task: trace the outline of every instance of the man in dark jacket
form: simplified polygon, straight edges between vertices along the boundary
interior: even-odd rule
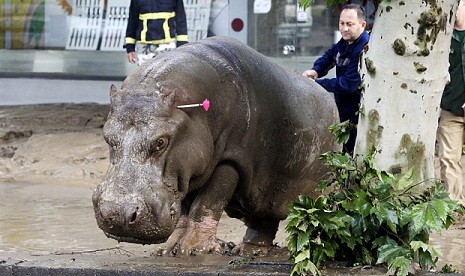
[[[183,0],[131,0],[129,11],[129,15],[126,33],[125,47],[128,54],[128,62],[133,63],[138,62],[139,65],[161,52],[171,50],[188,42],[186,13],[184,7]]]
[[[463,179],[461,159],[462,155],[462,147],[465,141],[465,119],[464,115],[465,103],[465,1],[461,0],[457,9],[456,15],[456,19],[452,36],[449,58],[449,67],[450,81],[444,89],[441,101],[441,111],[437,136],[438,146],[438,153],[440,165],[440,177],[450,195],[450,199],[456,200],[461,204],[465,206],[465,196],[463,186]]]
[[[342,38],[321,56],[316,60],[312,69],[304,71],[302,75],[314,80],[328,91],[334,93],[336,104],[338,108],[340,120],[342,122],[349,120],[356,125],[358,122],[358,112],[361,95],[361,91],[359,87],[361,83],[361,78],[359,74],[359,65],[360,55],[363,48],[369,41],[369,34],[365,31],[366,23],[364,10],[362,6],[355,4],[347,4],[342,7],[339,24],[339,28]],[[349,139],[343,148],[343,152],[347,152],[352,153],[355,145],[356,134],[356,129],[351,130]],[[320,79],[325,75],[336,65],[336,77]]]

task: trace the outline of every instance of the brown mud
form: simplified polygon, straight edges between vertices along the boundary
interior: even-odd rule
[[[108,105],[88,104],[52,104],[17,106],[0,106],[0,194],[2,198],[0,206],[0,263],[18,259],[25,260],[46,260],[54,262],[54,266],[62,267],[81,265],[92,263],[110,268],[119,264],[127,264],[135,267],[145,263],[171,265],[195,270],[196,264],[228,266],[237,266],[245,262],[265,264],[273,270],[289,271],[290,263],[286,249],[285,220],[281,224],[275,242],[277,247],[269,257],[247,259],[230,256],[193,256],[185,259],[156,256],[157,249],[164,245],[142,245],[123,243],[119,244],[115,240],[109,239],[97,227],[93,212],[91,199],[92,191],[104,176],[108,165],[108,148],[102,137],[102,128],[109,110]],[[439,249],[443,254],[438,263],[438,270],[447,263],[457,270],[465,272],[465,229],[460,222],[441,234],[432,233],[431,243]],[[226,242],[239,243],[246,229],[241,221],[228,218],[225,214],[220,221],[217,237]],[[342,274],[370,275],[379,274],[370,269],[340,267],[336,264],[326,270]],[[68,262],[74,260],[72,265]]]

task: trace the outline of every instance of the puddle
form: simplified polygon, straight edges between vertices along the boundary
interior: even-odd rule
[[[98,227],[95,220],[91,199],[93,192],[91,188],[74,185],[1,183],[0,184],[0,192],[2,199],[0,206],[0,252],[27,252],[35,254],[60,253],[96,250],[107,248],[119,247],[134,253],[144,253],[156,251],[161,245],[148,245],[144,246],[137,244],[119,243],[115,240],[107,238]],[[218,231],[218,238],[230,242],[239,243],[245,231],[243,223],[235,219],[231,219],[224,215],[221,221]],[[284,238],[279,243],[284,246]]]
[[[32,253],[39,253],[92,250],[113,247],[117,245],[107,238],[98,228],[95,222],[91,201],[92,189],[60,185],[44,185],[18,184],[2,183],[0,187],[0,192],[3,198],[0,207],[0,252],[19,252],[24,251]],[[135,247],[130,250],[138,249]]]
[[[0,255],[7,256],[11,253],[25,253],[29,256],[41,256],[70,254],[92,252],[97,253],[106,251],[107,256],[113,250],[119,250],[120,254],[128,254],[132,256],[149,257],[162,245],[144,245],[121,243],[106,237],[96,224],[91,201],[92,189],[88,187],[76,185],[34,184],[0,183],[0,192],[2,199],[0,206]],[[465,230],[458,227],[454,227],[440,235],[433,233],[430,242],[443,253],[443,257],[439,260],[437,269],[441,269],[444,264],[448,264],[458,271],[465,272]],[[218,229],[218,238],[236,243],[240,242],[246,230],[242,222],[223,216]],[[282,222],[276,239],[277,245],[284,246],[286,235],[284,231],[285,222]],[[212,257],[213,263],[217,260]]]

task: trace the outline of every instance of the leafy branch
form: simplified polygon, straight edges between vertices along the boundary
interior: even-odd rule
[[[355,158],[339,152],[327,152],[320,157],[330,169],[325,179],[320,181],[318,189],[322,194],[315,199],[304,196],[300,196],[298,201],[289,206],[290,212],[286,229],[288,246],[294,265],[291,275],[321,275],[319,270],[327,260],[350,260],[355,265],[387,265],[390,272],[399,275],[407,275],[410,267],[415,261],[423,270],[435,267],[441,253],[428,243],[431,230],[441,233],[441,229],[448,229],[456,220],[456,212],[463,214],[463,209],[452,199],[439,181],[428,183],[412,183],[413,168],[399,178],[390,173],[376,168],[374,157],[377,151],[373,148],[369,154]],[[423,189],[413,189],[421,184]],[[339,127],[338,134],[345,127]]]

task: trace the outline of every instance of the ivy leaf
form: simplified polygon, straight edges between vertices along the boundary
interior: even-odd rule
[[[323,242],[323,250],[326,256],[332,258],[332,260],[335,256],[335,251],[333,246],[334,245],[330,243],[332,242]],[[337,248],[337,243],[336,246]]]
[[[370,214],[371,206],[367,198],[367,195],[365,191],[361,190],[354,194],[354,208],[361,214],[363,218],[368,216]]]
[[[373,260],[373,257],[370,251],[364,246],[362,246],[362,260],[363,264],[368,265],[372,264]]]
[[[434,257],[442,257],[442,253],[435,248],[435,247],[425,243],[421,241],[413,241],[409,243],[413,251],[417,251],[421,248],[424,252],[428,252]]]
[[[295,265],[290,274],[292,276],[296,276],[307,275],[309,271],[312,275],[316,275],[321,276],[321,272],[319,271],[315,265],[315,264],[310,261],[302,261],[304,262],[300,262]]]
[[[292,255],[295,251],[296,253],[297,243],[297,236],[295,235],[291,235],[286,238],[288,250],[291,252]],[[288,232],[286,228],[286,232]]]
[[[396,272],[395,275],[402,276],[407,276],[408,274],[408,267],[410,266],[411,262],[412,261],[402,256],[397,256],[388,267],[391,270]]]
[[[352,232],[354,236],[362,236],[366,229],[367,228],[366,225],[365,221],[361,216],[357,215],[358,216],[354,216],[352,223],[351,221],[351,226]]]
[[[378,258],[376,263],[378,264],[385,263],[389,264],[391,263],[398,257],[410,256],[410,250],[407,248],[400,246],[391,244],[387,244],[378,248]]]
[[[451,211],[448,206],[447,203],[441,200],[433,200],[433,201],[422,203],[412,207],[412,210],[410,214],[413,224],[415,230],[419,232],[425,226],[430,228],[434,230],[439,233],[441,233],[441,230],[444,226],[447,216],[447,214]]]
[[[371,211],[377,218],[382,224],[385,221],[390,230],[394,233],[397,233],[397,226],[399,223],[399,219],[397,215],[397,213],[394,208],[390,203],[384,202],[383,203],[375,205]]]
[[[318,241],[314,244],[312,244],[311,249],[311,261],[318,267],[319,267],[321,263],[325,261],[326,257],[326,256],[323,245],[322,246],[321,241],[322,240]]]
[[[390,198],[391,198],[392,186],[393,181],[388,181],[382,180],[384,181],[378,181],[376,184],[376,185],[375,189],[378,194],[378,198],[380,201],[384,201]]]
[[[398,246],[397,245],[396,241],[388,236],[382,236],[377,238],[373,241],[373,244],[372,249],[379,247],[381,247],[384,245]]]
[[[438,261],[439,257],[436,256],[429,252],[419,251],[418,255],[419,263],[422,269],[428,270],[429,269],[433,267],[435,267],[436,262]],[[433,249],[439,253],[441,253],[435,249],[435,248]],[[435,257],[433,261],[433,256]]]
[[[305,248],[309,248],[309,235],[312,233],[308,232],[304,232],[300,234],[297,237],[296,245],[296,249],[297,251],[301,251]]]
[[[299,253],[295,258],[295,262],[301,262],[307,260],[311,259],[310,258],[310,252],[308,248],[307,250],[305,250]]]
[[[398,182],[394,183],[394,189],[397,191],[403,190],[412,185],[413,185],[413,173],[414,167],[411,167],[406,174],[401,177]]]

